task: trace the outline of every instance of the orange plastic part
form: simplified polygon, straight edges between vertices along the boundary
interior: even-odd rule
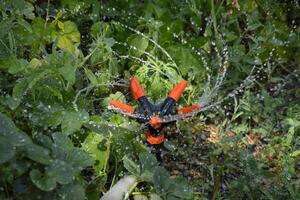
[[[160,118],[156,116],[152,116],[149,121],[149,123],[153,128],[158,129],[161,125],[161,119]]]
[[[177,102],[179,99],[184,90],[187,85],[188,82],[185,80],[181,81],[180,83],[176,84],[172,90],[169,94],[168,96],[175,100]]]
[[[164,138],[165,138],[164,134],[159,134],[158,136],[154,136],[149,133],[148,132],[146,136],[147,138],[147,142],[153,145],[157,145],[162,143],[164,142]]]
[[[184,114],[192,112],[196,110],[200,110],[201,108],[201,106],[197,105],[191,105],[193,106],[183,107],[178,109],[178,113],[180,114]]]
[[[137,100],[141,97],[145,96],[145,95],[141,86],[139,82],[136,77],[133,76],[130,80],[130,88],[133,96],[135,100]]]
[[[132,113],[133,113],[135,109],[131,106],[127,104],[125,104],[117,100],[113,99],[112,99],[110,103],[110,105],[114,107],[123,111],[123,112]]]

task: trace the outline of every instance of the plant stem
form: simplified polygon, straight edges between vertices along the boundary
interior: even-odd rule
[[[217,33],[217,26],[216,17],[214,5],[214,0],[211,0],[211,14],[213,23],[213,27],[214,29],[215,35],[219,35]]]
[[[136,181],[129,190],[126,194],[124,198],[124,200],[127,200],[128,199],[130,195],[136,187],[140,182],[138,181]]]

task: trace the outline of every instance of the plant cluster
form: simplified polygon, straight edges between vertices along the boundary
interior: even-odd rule
[[[136,182],[124,196],[125,199],[170,199],[300,199],[300,78],[300,6],[298,1],[249,0],[206,0],[168,1],[152,0],[142,1],[134,0],[122,1],[72,0],[53,1],[19,0],[2,0],[0,7],[0,199],[98,199],[126,175],[135,176]],[[110,100],[114,98],[125,103],[134,99],[129,95],[129,79],[133,74],[137,77],[154,102],[159,104],[176,82],[186,79],[190,82],[185,94],[178,104],[184,106],[206,102],[210,107],[190,120],[183,120],[171,125],[167,140],[162,148],[161,161],[157,161],[152,148],[146,144],[143,125],[107,109]]]

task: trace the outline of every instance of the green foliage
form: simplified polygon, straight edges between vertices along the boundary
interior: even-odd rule
[[[98,199],[127,172],[138,177],[138,184],[128,193],[132,198],[159,199],[300,199],[299,150],[300,113],[299,100],[300,30],[299,26],[300,10],[298,1],[245,0],[165,1],[154,0],[148,1],[121,1],[71,0],[55,1],[3,0],[0,5],[0,199]],[[210,108],[189,122],[182,121],[177,124],[181,134],[173,134],[171,129],[166,135],[169,140],[164,144],[162,161],[158,162],[145,141],[145,135],[140,124],[119,114],[108,112],[107,107],[112,98],[137,106],[129,94],[128,79],[134,75],[138,78],[149,97],[156,102],[161,102],[175,84],[183,79],[188,80],[189,84],[183,97],[177,104],[184,106],[198,103],[199,96],[210,91],[219,74],[226,68],[227,73],[220,89],[211,96],[211,102],[224,100],[216,110]],[[255,81],[229,99],[227,94],[237,87],[250,72],[254,64],[258,67],[254,69]],[[207,131],[207,127],[217,127]]]
[[[82,145],[82,149],[88,153],[95,162],[94,165],[94,169],[96,173],[96,174],[101,175],[103,169],[105,172],[105,169],[109,155],[109,149],[107,146],[107,139],[103,136],[99,134],[92,132],[86,137],[86,138],[83,144]]]
[[[151,154],[147,152],[143,152],[138,155],[140,164],[137,164],[126,156],[123,159],[124,166],[130,173],[139,177],[140,181],[146,181],[153,184],[156,193],[160,194],[163,198],[167,200],[176,199],[192,199],[193,195],[192,196],[192,191],[186,180],[182,177],[171,178],[167,170],[160,166],[159,166],[158,162],[155,157]]]

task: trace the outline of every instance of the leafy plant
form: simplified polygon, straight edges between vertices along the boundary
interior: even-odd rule
[[[125,198],[148,199],[299,199],[299,120],[299,76],[300,52],[299,3],[295,1],[243,0],[167,1],[125,1],[67,0],[59,1],[5,0],[0,3],[0,199],[98,199],[129,173],[137,180]],[[162,155],[160,163],[154,156],[153,147],[148,146],[145,141],[144,126],[121,115],[109,112],[107,108],[112,98],[131,104],[133,99],[129,94],[129,77],[136,75],[149,97],[158,103],[166,96],[174,84],[184,79],[189,82],[183,97],[178,103],[180,107],[204,102],[207,107],[196,117],[170,124],[165,145],[161,149]]]

